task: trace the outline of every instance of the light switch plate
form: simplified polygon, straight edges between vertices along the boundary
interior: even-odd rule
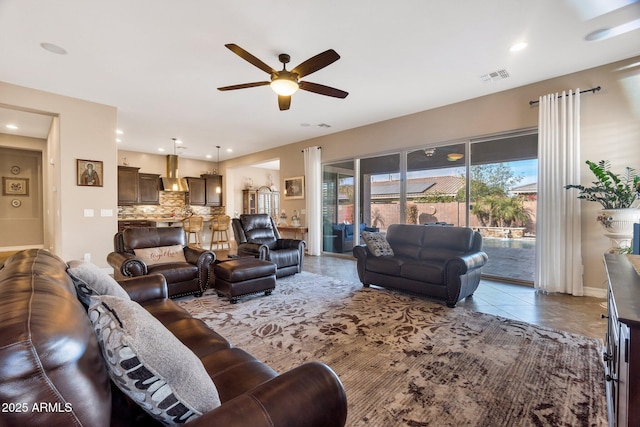
[[[101,217],[112,217],[113,215],[113,210],[111,209],[101,209],[100,213]]]
[[[94,217],[94,210],[92,209],[84,209],[84,217]]]

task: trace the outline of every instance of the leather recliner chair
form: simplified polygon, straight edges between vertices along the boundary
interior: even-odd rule
[[[302,271],[306,243],[302,240],[281,238],[278,230],[272,218],[266,214],[244,214],[237,218],[233,218],[232,225],[234,236],[238,246],[238,257],[251,256],[275,263],[277,268],[276,277],[282,277],[298,273]]]
[[[108,263],[114,268],[114,276],[116,280],[152,274],[162,274],[166,279],[169,297],[174,298],[193,294],[200,296],[208,289],[210,282],[210,269],[217,258],[213,251],[190,247],[188,245],[185,231],[180,227],[141,227],[125,229],[114,236],[114,252],[110,253],[107,258]],[[164,262],[150,265],[135,254],[135,250],[142,249],[171,247],[182,246],[185,261],[176,261]]]

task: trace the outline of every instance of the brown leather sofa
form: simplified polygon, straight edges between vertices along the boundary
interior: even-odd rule
[[[364,286],[375,285],[407,291],[443,301],[450,307],[454,307],[458,301],[472,295],[478,287],[481,276],[481,268],[488,260],[486,253],[482,251],[482,236],[469,228],[431,225],[393,224],[388,227],[386,238],[393,251],[393,256],[374,256],[366,245],[354,246],[353,253],[357,260],[357,270],[360,280]]]
[[[306,243],[302,240],[281,238],[273,218],[266,214],[243,214],[238,218],[232,218],[232,225],[235,239],[238,245],[237,252],[238,256],[243,257],[250,256],[275,263],[277,268],[275,276],[279,278],[301,272],[303,266]]]
[[[162,274],[166,279],[170,298],[192,295],[200,296],[207,290],[212,282],[210,275],[212,266],[216,259],[215,252],[188,246],[186,234],[181,227],[142,227],[138,228],[128,228],[114,235],[114,251],[108,255],[107,260],[114,270],[114,277],[118,280],[152,274]],[[179,262],[172,261],[150,265],[134,254],[134,250],[168,247],[180,244],[185,258]]]
[[[92,426],[132,426],[161,425],[144,413],[110,382],[97,338],[84,306],[78,299],[65,262],[46,250],[21,251],[7,259],[0,269],[0,401],[3,406],[0,425],[13,426]],[[241,349],[233,347],[228,341],[167,298],[167,287],[163,276],[156,274],[121,281],[129,295],[155,317],[199,358],[218,389],[221,405],[190,422],[191,426],[210,425],[247,427],[344,426],[347,409],[345,392],[337,376],[325,365],[317,362],[307,363],[280,375]]]

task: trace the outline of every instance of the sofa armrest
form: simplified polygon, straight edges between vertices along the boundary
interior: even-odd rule
[[[124,252],[111,252],[107,257],[107,262],[113,267],[116,274],[116,278],[123,277],[133,277],[148,275],[148,269],[146,263],[134,255]]]
[[[156,299],[164,299],[168,298],[168,293],[166,280],[164,276],[160,274],[152,274],[148,275],[120,280],[118,282],[125,290],[132,300],[140,303]]]
[[[186,260],[189,263],[197,266],[199,273],[198,275],[200,292],[204,293],[209,288],[210,280],[210,274],[212,274],[212,267],[217,257],[213,251],[199,248],[194,248],[187,246],[184,250]]]
[[[488,259],[488,257],[486,253],[482,251],[478,251],[449,259],[445,263],[445,269],[448,277],[452,277],[455,275],[462,275],[479,268],[485,265]]]
[[[356,267],[359,278],[362,283],[366,284],[364,280],[364,274],[366,267],[366,261],[368,257],[372,255],[365,244],[355,245],[352,250],[353,254],[357,261]]]
[[[246,243],[242,243],[238,245],[237,252],[238,256],[253,256],[258,258],[262,260],[266,259],[269,253],[269,247],[263,244],[253,243]]]
[[[219,407],[201,416],[189,423],[190,426],[201,426],[218,425],[228,427],[343,427],[346,421],[347,411],[347,401],[344,389],[338,377],[328,366],[318,362],[310,362],[286,372],[225,403]]]

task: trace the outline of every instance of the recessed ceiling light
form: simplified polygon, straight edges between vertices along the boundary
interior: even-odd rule
[[[212,155],[208,154],[204,157],[206,157],[208,159],[212,158]]]
[[[182,144],[183,142],[182,140],[176,139],[175,142],[177,144]]]
[[[40,46],[44,49],[52,53],[63,55],[67,54],[67,51],[63,48],[57,45],[50,43],[42,42],[44,43],[40,43]]]
[[[116,142],[119,143],[123,142],[122,141],[120,138],[116,138]]]
[[[158,148],[159,153],[160,152],[164,152],[166,150],[163,148]]]
[[[119,129],[117,129],[116,132],[116,134],[121,135],[123,134],[123,131]]]
[[[226,151],[230,153],[234,151],[230,148],[227,148]]]
[[[18,128],[18,126],[12,124],[8,124],[7,123],[6,128],[13,130],[17,130]]]
[[[510,47],[510,51],[513,52],[517,52],[525,49],[528,45],[526,42],[518,42]]]

